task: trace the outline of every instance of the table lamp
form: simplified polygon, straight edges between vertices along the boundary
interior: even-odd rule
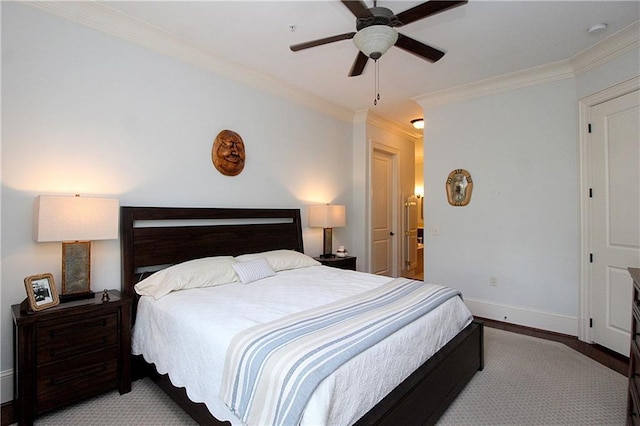
[[[342,227],[346,225],[346,210],[344,205],[316,205],[310,206],[310,214],[309,227],[319,227],[324,228],[323,241],[323,253],[320,257],[327,258],[333,257],[332,250],[332,229],[335,227]]]
[[[35,207],[35,234],[37,242],[62,242],[62,284],[60,297],[61,301],[66,301],[93,297],[94,293],[90,289],[91,240],[98,240],[117,239],[119,223],[119,201],[114,199],[73,196],[55,196],[41,195],[36,198]]]

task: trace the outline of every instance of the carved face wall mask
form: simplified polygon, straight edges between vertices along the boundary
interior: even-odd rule
[[[215,139],[212,150],[212,160],[215,167],[219,172],[227,176],[235,176],[242,172],[244,165],[246,156],[244,143],[239,134],[230,130],[222,130]]]

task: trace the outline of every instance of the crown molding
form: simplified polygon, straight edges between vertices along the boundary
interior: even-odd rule
[[[540,66],[525,70],[519,71],[490,78],[412,98],[416,102],[425,109],[480,97],[554,81],[570,78],[575,76],[569,60],[565,60],[554,63]]]
[[[630,25],[597,44],[565,60],[487,79],[411,98],[425,109],[507,91],[573,77],[588,71],[630,51],[640,49],[640,20]]]
[[[397,122],[389,120],[374,113],[370,112],[367,116],[367,123],[371,125],[379,127],[391,132],[401,137],[408,137],[414,141],[422,137],[422,132],[419,132],[411,127],[399,125]]]
[[[303,91],[285,81],[249,68],[213,53],[203,46],[194,43],[162,29],[93,1],[29,1],[24,3],[54,15],[82,25],[117,37],[140,46],[208,70],[228,78],[300,104],[345,122],[352,122],[355,112]]]
[[[353,118],[353,124],[363,124],[375,126],[383,129],[403,138],[408,138],[414,142],[422,138],[423,134],[406,126],[402,126],[396,122],[377,115],[370,110],[366,109],[356,111]]]
[[[305,106],[345,122],[357,123],[356,112],[304,91],[282,80],[247,67],[215,54],[203,47],[162,29],[93,1],[27,1],[23,3],[79,24],[111,35],[160,53],[208,70],[228,78]],[[640,20],[594,46],[579,53],[570,59],[471,83],[411,98],[425,109],[506,91],[573,77],[577,74],[583,73],[634,49],[639,49]],[[401,135],[419,139],[423,134],[411,131],[399,123],[371,114],[366,114],[367,123],[383,127]]]
[[[366,124],[367,122],[367,117],[369,113],[369,109],[365,109],[361,110],[357,110],[354,115],[353,120],[353,124]]]
[[[640,49],[640,20],[626,27],[597,44],[573,56],[570,61],[575,73],[579,75],[597,67],[619,56],[631,51]]]

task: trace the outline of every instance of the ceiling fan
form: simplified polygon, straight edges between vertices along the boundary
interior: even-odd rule
[[[293,52],[343,40],[352,39],[359,51],[350,71],[349,77],[361,75],[369,58],[376,61],[393,45],[433,63],[442,58],[446,53],[397,32],[394,27],[400,27],[435,14],[466,4],[469,1],[438,1],[432,0],[418,5],[396,15],[390,9],[376,6],[378,2],[374,0],[374,6],[370,8],[361,0],[340,0],[356,17],[356,26],[357,32],[350,32],[290,46]]]

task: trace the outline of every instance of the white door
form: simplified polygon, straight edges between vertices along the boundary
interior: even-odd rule
[[[374,149],[371,168],[372,208],[372,273],[380,275],[394,276],[394,241],[393,218],[393,174],[394,168],[392,155]]]
[[[591,266],[590,271],[592,324],[591,339],[596,343],[628,356],[629,350],[631,315],[632,283],[627,267],[640,267],[640,91],[636,91],[591,107],[590,112],[591,133],[590,137],[591,203]]]

